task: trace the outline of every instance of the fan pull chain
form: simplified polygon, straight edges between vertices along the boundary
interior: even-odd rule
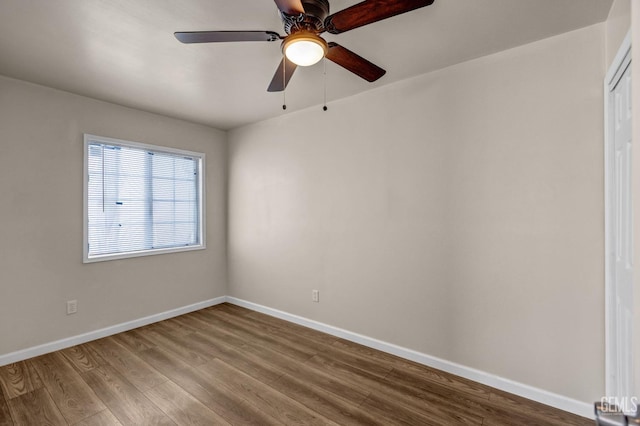
[[[323,111],[327,111],[328,109],[327,104],[326,106],[327,100],[327,88],[326,69],[326,57],[324,57],[323,60],[323,70],[324,90],[324,102]]]
[[[287,106],[286,105],[286,63],[287,58],[283,56],[283,102],[282,109],[286,111]]]

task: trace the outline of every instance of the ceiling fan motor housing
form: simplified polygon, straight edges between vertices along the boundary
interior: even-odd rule
[[[284,29],[287,34],[292,34],[301,31],[309,31],[318,33],[324,31],[324,22],[327,16],[329,16],[330,8],[328,0],[302,0],[305,13],[298,15],[292,15],[282,12],[281,14],[284,24]]]

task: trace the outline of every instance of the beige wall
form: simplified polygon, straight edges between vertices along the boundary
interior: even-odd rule
[[[0,78],[0,355],[180,307],[226,294],[226,225],[225,188],[226,134],[210,128],[114,105],[6,78]],[[84,132],[99,135],[198,151],[207,155],[207,250],[89,264],[82,264],[83,160],[83,136]],[[66,316],[67,299],[78,299],[78,314]]]
[[[606,24],[605,38],[606,58],[606,62],[607,66],[611,64],[629,30],[631,27],[631,0],[614,0]]]
[[[330,104],[326,114],[318,107],[237,129],[229,134],[229,266],[231,295],[406,347],[589,403],[600,398],[604,391],[603,178],[603,93],[605,24],[600,24],[384,87]],[[320,303],[311,303],[311,289],[320,289]]]

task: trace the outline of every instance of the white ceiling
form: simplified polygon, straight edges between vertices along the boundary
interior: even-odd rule
[[[280,43],[181,44],[173,36],[173,31],[212,30],[272,30],[284,34],[276,6],[271,0],[0,0],[0,74],[120,104],[205,124],[221,129],[228,129],[282,114],[283,93],[267,93],[266,89],[281,58]],[[433,5],[339,35],[324,34],[327,41],[336,41],[387,70],[387,74],[375,83],[368,83],[327,60],[326,81],[328,102],[379,86],[520,45],[604,21],[614,0],[436,0]],[[287,112],[323,103],[324,83],[322,62],[312,67],[298,68],[286,91]],[[351,0],[332,0],[332,13],[359,2]]]

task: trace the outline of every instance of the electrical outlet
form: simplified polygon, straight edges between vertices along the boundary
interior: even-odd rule
[[[71,300],[67,301],[67,315],[73,314],[77,313],[77,304],[78,304],[77,300]]]
[[[312,290],[312,301],[315,302],[319,302],[319,290]]]

